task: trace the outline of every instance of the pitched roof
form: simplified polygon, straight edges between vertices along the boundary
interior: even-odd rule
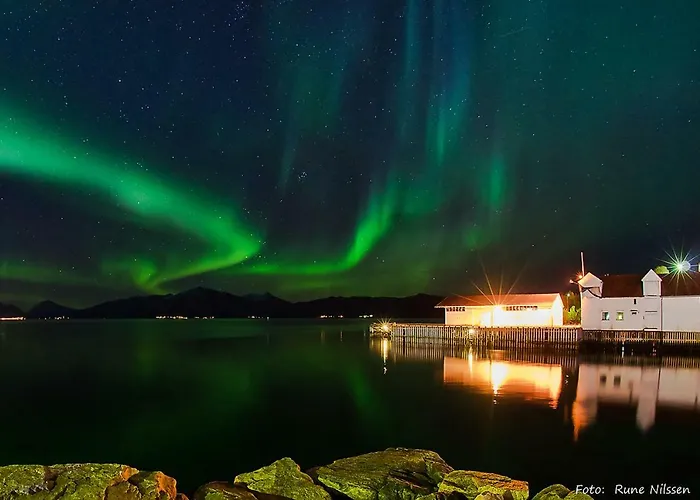
[[[638,274],[623,274],[621,275],[607,275],[602,277],[603,284],[602,289],[602,295],[604,298],[613,297],[643,297],[642,280],[644,275]]]
[[[457,296],[447,297],[434,307],[438,308],[456,306],[461,306],[480,307],[498,305],[511,306],[515,305],[532,306],[551,306],[555,300],[560,296],[556,293],[550,293],[546,294],[517,294],[495,295]]]
[[[662,276],[662,296],[700,296],[700,273],[690,272],[691,273],[671,274]]]
[[[645,275],[637,274],[627,274],[625,275],[607,275],[602,278],[603,283],[602,294],[603,298],[612,297],[643,297],[642,279]],[[661,276],[662,283],[661,288],[662,296],[700,296],[700,273],[690,272],[692,273],[670,274]]]

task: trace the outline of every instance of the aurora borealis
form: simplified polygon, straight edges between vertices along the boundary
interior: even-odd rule
[[[203,285],[239,293],[268,291],[290,299],[335,295],[398,295],[466,292],[491,273],[525,291],[561,287],[578,265],[578,252],[585,249],[589,265],[604,272],[627,272],[654,265],[674,248],[695,249],[695,188],[700,180],[700,3],[690,0],[672,2],[577,2],[498,0],[486,4],[470,0],[273,0],[262,2],[124,2],[109,6],[87,1],[39,2],[1,3],[0,104],[0,301],[27,304],[46,297],[76,306],[136,293],[162,293]]]

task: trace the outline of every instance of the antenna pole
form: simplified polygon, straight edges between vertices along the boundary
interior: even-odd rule
[[[582,250],[580,254],[581,258],[581,275],[582,277],[585,276],[585,272],[584,257],[584,253]]]

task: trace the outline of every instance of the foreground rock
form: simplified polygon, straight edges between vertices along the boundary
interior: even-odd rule
[[[52,466],[20,465],[0,467],[0,500],[21,499],[44,500],[104,499],[113,500],[186,500],[186,496],[176,493],[176,481],[160,472],[141,472],[129,466],[110,464],[69,464]]]
[[[534,496],[532,500],[561,500],[566,498],[571,492],[568,488],[560,484],[556,484],[548,487],[538,493]]]
[[[436,453],[426,450],[392,448],[383,451],[337,460],[331,464],[313,469],[309,473],[316,481],[333,493],[343,495],[353,500],[410,500],[435,493],[444,477],[454,470]]]
[[[472,471],[463,471],[459,470],[452,472],[445,477],[438,487],[438,492],[448,495],[456,493],[464,496],[469,499],[476,498],[482,494],[488,493],[494,495],[484,495],[485,497],[490,496],[501,496],[510,498],[513,500],[527,500],[529,496],[529,484],[523,481],[514,480],[505,476],[494,474]]]
[[[266,467],[257,470],[253,472],[239,475],[234,479],[234,485],[244,487],[251,491],[265,494],[274,495],[293,500],[331,500],[330,494],[323,488],[315,484],[310,476],[302,472],[297,464],[291,458],[283,458]]]
[[[194,500],[257,500],[253,493],[241,487],[235,486],[225,482],[212,482],[201,487],[194,493]]]
[[[391,448],[383,451],[337,460],[330,464],[312,469],[305,474],[291,458],[285,458],[252,472],[238,475],[233,482],[211,482],[199,488],[194,495],[194,500],[438,500],[528,500],[529,489],[528,483],[495,474],[473,471],[453,470],[436,452],[413,449]],[[160,472],[141,472],[129,466],[109,464],[74,464],[49,466],[14,466],[0,467],[0,500],[187,500],[186,496],[177,493],[175,480]],[[537,493],[531,500],[593,500],[588,495],[571,491],[563,485],[553,485]]]

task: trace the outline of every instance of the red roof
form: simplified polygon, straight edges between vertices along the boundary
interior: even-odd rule
[[[603,298],[612,297],[643,297],[642,279],[645,275],[630,274],[628,275],[609,275],[602,278],[603,283],[602,294]],[[670,274],[660,276],[662,280],[661,288],[662,296],[700,296],[700,273],[691,272],[693,273]]]
[[[700,296],[700,273],[692,272],[693,273],[671,274],[662,276],[662,296]]]
[[[556,293],[550,293],[548,294],[518,294],[496,295],[458,296],[452,296],[445,299],[435,306],[437,308],[457,306],[461,306],[480,307],[497,305],[510,306],[520,305],[525,306],[551,306],[555,300],[560,296]]]
[[[642,279],[645,275],[629,274],[622,275],[609,275],[602,277],[603,284],[602,289],[602,295],[604,298],[613,297],[642,297]]]

